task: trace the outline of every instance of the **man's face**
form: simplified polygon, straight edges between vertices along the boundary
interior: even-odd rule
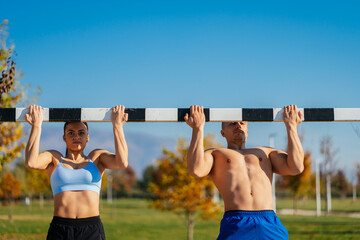
[[[238,141],[245,142],[247,138],[248,134],[248,126],[246,121],[241,121],[239,122],[225,122],[222,124],[222,128],[221,132],[222,136],[226,138],[228,140],[234,141]]]

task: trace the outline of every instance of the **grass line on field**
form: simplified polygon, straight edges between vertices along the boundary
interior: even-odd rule
[[[38,220],[44,220],[44,221],[48,220],[50,221],[52,217],[53,216],[48,217],[50,216],[36,215],[13,215],[12,218],[14,220],[29,220],[33,221]],[[9,216],[7,215],[0,215],[0,220],[9,220]]]

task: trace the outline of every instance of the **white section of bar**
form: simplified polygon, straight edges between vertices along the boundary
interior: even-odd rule
[[[209,121],[212,122],[217,122],[236,121],[242,121],[242,108],[210,108],[209,113]]]
[[[16,108],[16,121],[19,122],[26,122],[26,118],[25,116],[28,112],[29,114],[29,108]],[[49,120],[49,108],[43,108],[43,120],[44,122],[48,122]]]
[[[283,117],[284,109],[282,108],[273,108],[273,114],[274,122],[279,122],[283,121]],[[304,108],[298,108],[298,112],[299,110],[302,114],[302,119],[304,122]]]
[[[28,113],[29,113],[29,109],[27,108],[16,108],[16,121],[26,121],[25,115]]]
[[[360,121],[360,108],[334,108],[334,121]]]
[[[44,121],[48,122],[49,120],[49,108],[43,108],[43,121]]]
[[[110,108],[82,108],[81,111],[81,121],[90,122],[107,122],[111,121],[111,117],[112,109]]]
[[[273,108],[273,118],[275,122],[281,122],[283,117],[283,108]]]
[[[177,122],[178,120],[178,109],[176,108],[146,108],[145,111],[145,121],[148,122]]]

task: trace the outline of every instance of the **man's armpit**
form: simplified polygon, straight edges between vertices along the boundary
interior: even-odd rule
[[[210,149],[207,149],[203,152],[207,153],[205,152],[216,150],[216,148],[208,148]]]

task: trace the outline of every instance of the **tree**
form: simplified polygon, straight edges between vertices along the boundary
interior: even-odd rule
[[[338,193],[340,194],[341,198],[345,198],[349,188],[349,184],[347,180],[343,170],[339,169],[333,179],[333,186]]]
[[[106,194],[108,203],[112,202],[113,195],[115,196],[113,197],[120,196],[126,196],[131,197],[133,192],[133,189],[136,183],[136,177],[135,172],[131,166],[129,166],[125,169],[119,170],[112,170],[106,171],[104,175],[103,176],[101,190],[102,188],[102,194]]]
[[[284,179],[292,194],[294,203],[294,209],[298,209],[298,202],[299,198],[303,197],[308,196],[311,194],[311,190],[313,186],[313,181],[314,177],[312,177],[311,168],[311,156],[310,152],[306,152],[304,156],[304,170],[301,174],[294,176],[284,176]]]
[[[0,55],[0,69],[1,73],[0,86],[0,107],[9,107],[13,106],[16,102],[20,101],[23,95],[21,92],[17,91],[14,85],[15,68],[15,64],[12,60],[14,45],[7,48],[6,44],[6,40],[8,35],[7,30],[7,25],[8,21],[4,20],[0,25],[0,40],[1,44]],[[2,123],[0,126],[0,132],[1,136],[0,141],[0,171],[4,163],[12,161],[16,157],[20,156],[20,151],[24,148],[24,144],[18,143],[22,136],[22,125],[15,123]],[[10,90],[16,90],[11,93],[9,94]]]
[[[9,205],[9,220],[12,221],[12,204],[16,198],[18,198],[21,192],[21,186],[20,181],[15,178],[10,172],[8,172],[4,174],[0,180],[0,197],[4,200],[3,203],[5,205]]]
[[[22,86],[16,80],[22,76],[19,74],[15,75],[15,62],[13,61],[14,51],[14,45],[10,45],[9,49],[6,45],[6,40],[8,35],[7,30],[7,22],[5,19],[0,25],[0,40],[1,44],[0,53],[0,69],[1,73],[0,86],[0,108],[8,108],[15,107],[20,103],[26,104],[26,101],[31,101],[37,98],[29,99],[27,96],[27,90],[29,86],[26,89]],[[12,161],[16,158],[21,156],[21,153],[25,146],[23,139],[23,125],[16,122],[4,122],[0,124],[0,172],[3,165]],[[40,88],[38,88],[39,92]]]
[[[163,155],[157,162],[157,167],[155,171],[154,181],[149,184],[149,190],[157,197],[152,200],[152,207],[166,211],[171,211],[177,214],[184,216],[187,223],[188,233],[188,240],[193,240],[193,229],[195,221],[198,216],[204,219],[214,218],[215,220],[220,212],[219,206],[213,202],[214,185],[209,178],[193,178],[188,172],[186,158],[188,149],[185,139],[179,139],[177,144],[176,151],[173,152],[164,148],[163,149]],[[205,148],[209,146],[215,147],[219,145],[214,143],[214,137],[211,135],[207,135],[204,142]]]
[[[50,181],[48,176],[45,170],[40,171],[30,170],[26,168],[25,169],[26,175],[25,180],[26,178],[26,187],[31,199],[35,194],[39,195],[40,201],[40,207],[42,208],[43,206],[44,192],[50,191],[51,189]]]
[[[355,197],[354,197],[356,200],[356,192],[360,192],[360,163],[357,163],[356,166],[356,184],[357,182],[355,189]]]
[[[142,180],[139,181],[139,189],[144,192],[147,192],[149,187],[149,184],[154,181],[156,173],[156,167],[153,165],[149,165],[144,169],[142,177]]]
[[[334,148],[333,145],[332,138],[329,136],[325,136],[321,141],[321,146],[320,151],[324,156],[324,158],[325,168],[323,172],[325,176],[327,199],[327,212],[330,212],[332,208],[331,203],[331,178],[334,172],[335,168],[335,157],[339,150],[338,148]]]
[[[112,174],[112,187],[115,191],[117,193],[121,195],[125,194],[129,197],[133,196],[132,195],[132,191],[136,183],[136,175],[134,169],[130,166],[129,165],[126,169],[120,170],[112,171],[111,176]]]
[[[0,51],[0,73],[1,71],[0,80],[0,103],[2,99],[2,94],[8,92],[12,87],[14,83],[15,73],[15,63],[13,60],[13,50],[14,46],[12,44],[8,49],[6,45],[6,40],[8,36],[7,27],[8,22],[9,21],[5,20],[0,24],[0,42],[1,46]]]

